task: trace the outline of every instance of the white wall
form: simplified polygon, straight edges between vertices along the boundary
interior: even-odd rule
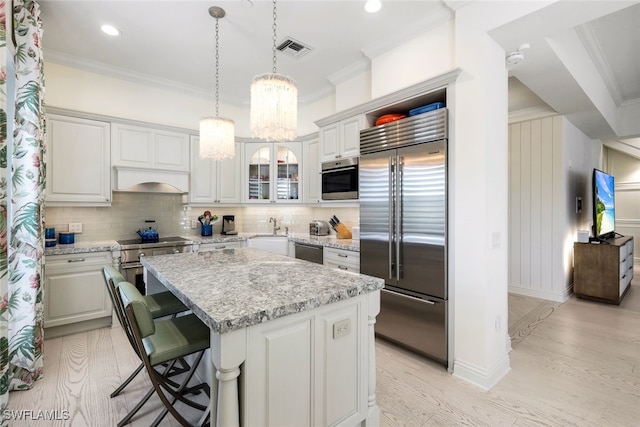
[[[570,297],[573,273],[573,244],[576,239],[578,229],[591,229],[591,199],[590,190],[592,169],[599,163],[600,143],[589,139],[564,117],[556,116],[514,123],[509,126],[509,271],[509,292],[562,302]],[[582,196],[583,209],[581,213],[576,213],[575,199]]]
[[[342,82],[336,84],[336,93],[335,112],[343,111],[364,103],[372,99],[372,91],[371,72],[369,68],[367,70]]]
[[[46,80],[46,106],[61,108],[182,128],[197,131],[200,118],[215,113],[214,99],[199,98],[187,95],[177,90],[167,90],[109,77],[48,62],[45,64]],[[334,104],[330,100],[324,99],[311,104],[308,114],[305,109],[300,109],[298,135],[304,135],[318,131],[313,121],[333,113]],[[220,103],[220,116],[229,118],[235,121],[236,137],[250,137],[249,122],[249,106],[241,108]]]
[[[437,26],[428,32],[392,50],[371,59],[371,97],[374,99],[447,72],[455,68],[454,53],[454,39],[453,35],[454,21],[450,20]]]

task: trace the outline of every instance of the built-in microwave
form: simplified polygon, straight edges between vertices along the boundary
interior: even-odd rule
[[[322,163],[321,172],[322,180],[322,200],[345,200],[358,199],[359,175],[359,158],[351,158],[341,159]]]

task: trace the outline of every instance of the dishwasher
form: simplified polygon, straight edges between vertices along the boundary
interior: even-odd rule
[[[295,243],[295,258],[304,260],[316,263],[323,264],[323,247],[320,245],[316,245],[299,243]]]

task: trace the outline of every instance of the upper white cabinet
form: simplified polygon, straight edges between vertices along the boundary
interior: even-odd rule
[[[119,124],[112,124],[112,166],[121,166],[152,169],[168,171],[189,171],[190,164],[189,159],[189,135],[185,133],[180,133],[152,128]]]
[[[321,198],[320,159],[320,143],[317,136],[309,141],[303,141],[303,162],[304,166],[303,183],[303,200],[305,204],[318,204],[322,202]]]
[[[320,158],[321,162],[333,160],[337,158],[350,157],[354,157],[359,155],[360,131],[364,126],[364,115],[358,115],[353,117],[347,118],[334,123],[329,124],[320,128],[320,140],[321,154]]]
[[[300,142],[271,143],[259,142],[246,142],[244,146],[244,175],[246,179],[243,194],[243,201],[253,203],[300,203],[302,198],[300,180],[302,171],[301,162],[303,157],[302,152],[302,146]]]
[[[110,151],[110,123],[101,121],[91,120],[59,115],[49,114],[47,118],[47,131],[46,135],[47,147],[46,153],[47,163],[46,203],[50,206],[103,206],[111,204]]]
[[[209,205],[217,203],[223,204],[228,203],[240,204],[241,198],[240,194],[241,170],[241,144],[235,143],[235,156],[231,159],[220,161],[200,158],[199,153],[199,138],[195,136],[191,136],[191,167],[189,197],[190,204],[205,204]]]

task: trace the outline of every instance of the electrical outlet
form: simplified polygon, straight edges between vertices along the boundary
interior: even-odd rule
[[[196,220],[192,220],[191,223],[191,227],[192,229],[196,229],[197,227],[198,221]]]
[[[68,225],[68,229],[70,233],[82,233],[83,225],[82,223],[69,223]]]
[[[336,339],[343,337],[349,334],[350,332],[351,326],[350,319],[344,319],[333,324],[333,338]]]

